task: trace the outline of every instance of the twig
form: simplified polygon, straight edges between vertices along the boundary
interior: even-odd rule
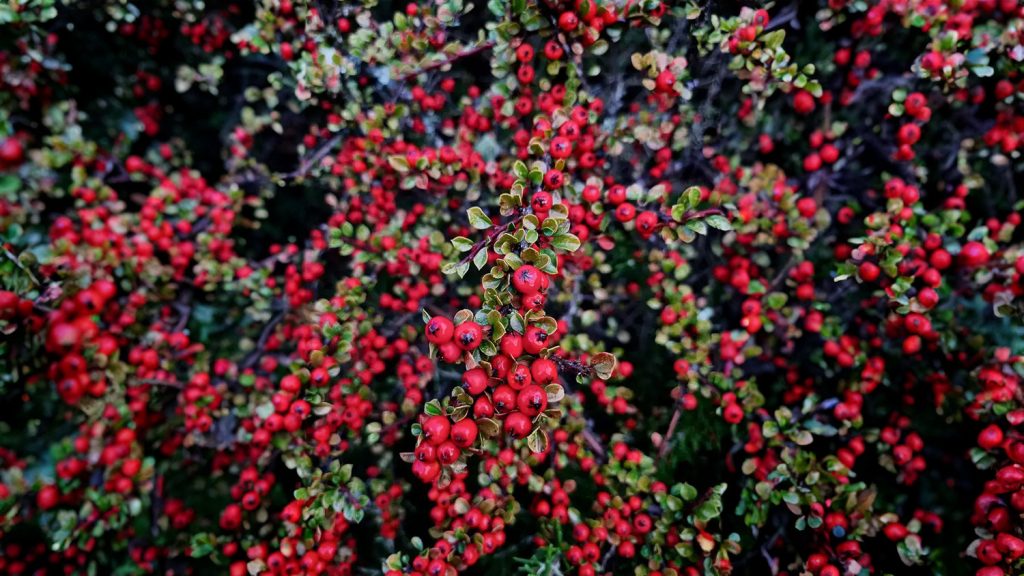
[[[567,359],[556,356],[552,356],[551,359],[557,364],[560,371],[564,369],[571,371],[576,375],[580,375],[581,374],[590,377],[594,371],[592,367],[587,365],[580,361]]]
[[[404,82],[420,74],[429,72],[453,63],[461,59],[469,57],[489,50],[495,46],[495,41],[487,41],[487,42],[465,49],[450,56],[445,59],[428,64],[397,77],[395,81]]]
[[[287,179],[300,178],[306,176],[316,165],[321,160],[341,141],[341,135],[337,135],[325,142],[310,156],[301,162],[300,167],[295,171],[280,176],[281,179]]]
[[[585,442],[590,449],[598,456],[600,460],[603,460],[605,456],[605,450],[603,445],[592,429],[589,419],[582,433]]]
[[[681,220],[677,222],[669,215],[662,212],[656,212],[660,220],[666,224],[672,225],[679,224],[684,224],[692,220],[696,220],[702,218],[713,215],[725,215],[725,212],[720,208],[716,207],[698,211],[688,211],[683,214]]]
[[[272,317],[263,328],[254,349],[249,353],[239,366],[240,371],[251,368],[256,364],[270,336],[275,328],[284,318],[285,311],[281,310]]]
[[[662,438],[658,453],[659,459],[663,458],[667,455],[670,444],[670,440],[674,435],[679,422],[681,418],[681,402],[677,401],[675,404],[675,408],[667,430],[665,434]]]
[[[604,572],[607,568],[608,563],[614,555],[617,549],[617,546],[613,546],[609,548],[601,562],[601,571]]]
[[[509,225],[517,225],[523,218],[523,214],[513,220],[503,225],[495,227],[485,238],[475,243],[469,253],[459,261],[460,266],[472,261],[475,256],[483,249],[488,246],[502,233],[506,231]]]
[[[17,267],[27,275],[34,285],[38,287],[40,283],[33,273],[20,261],[16,255],[6,248],[2,248],[7,258]]]
[[[143,385],[160,386],[178,389],[183,389],[184,385],[178,382],[152,378],[148,378],[144,379],[140,379],[133,381]]]
[[[191,302],[192,298],[192,290],[184,290],[179,298],[173,305],[174,309],[179,313],[179,318],[171,330],[175,333],[183,332],[190,318],[192,310]]]

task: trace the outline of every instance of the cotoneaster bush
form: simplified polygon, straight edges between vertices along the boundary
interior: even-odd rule
[[[435,0],[405,4],[371,0],[7,0],[0,10],[0,574],[434,575],[468,574],[698,576],[1024,575],[1024,239],[1021,232],[1024,113],[1024,6],[1015,0],[836,0],[755,4],[645,0]]]

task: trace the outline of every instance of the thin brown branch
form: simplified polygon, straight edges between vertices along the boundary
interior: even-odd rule
[[[152,378],[142,379],[134,380],[135,383],[143,385],[159,386],[177,389],[183,389],[184,385],[179,382]]]
[[[443,60],[433,62],[399,76],[395,80],[400,82],[404,82],[420,74],[426,73],[451,64],[457,61],[492,49],[495,45],[495,41],[489,41],[460,51],[447,57]]]
[[[263,352],[271,334],[284,317],[285,311],[282,310],[275,314],[267,323],[262,330],[254,348],[245,358],[239,366],[239,370],[245,370],[252,367],[256,364]]]
[[[521,215],[513,220],[503,225],[495,227],[489,232],[485,238],[476,242],[466,256],[460,260],[459,265],[463,265],[472,261],[475,256],[479,253],[481,249],[488,248],[492,242],[504,232],[506,231],[509,225],[516,225],[522,220],[523,216]]]
[[[679,422],[681,418],[681,411],[682,407],[681,402],[677,401],[675,404],[675,408],[667,430],[665,434],[662,438],[658,453],[659,459],[664,458],[667,454],[671,443],[670,440],[674,435]]]
[[[341,142],[342,136],[337,135],[321,144],[313,154],[302,161],[299,168],[292,172],[279,176],[283,179],[291,179],[304,177],[315,167],[317,163],[329,154],[334,147]]]

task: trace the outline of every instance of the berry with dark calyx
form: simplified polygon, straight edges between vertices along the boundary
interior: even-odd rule
[[[517,400],[517,406],[522,413],[532,418],[544,411],[547,407],[547,395],[544,389],[539,386],[531,384],[520,390]]]
[[[455,444],[461,448],[467,448],[472,446],[476,440],[478,433],[478,428],[476,423],[471,418],[466,418],[455,423],[452,427],[450,434],[450,438]]]
[[[579,22],[578,17],[573,12],[563,12],[558,19],[559,28],[563,31],[568,32],[575,30]]]
[[[449,466],[455,462],[461,453],[461,451],[455,443],[450,440],[448,440],[437,446],[437,460],[443,465]]]
[[[500,413],[505,413],[515,408],[518,395],[515,389],[508,385],[503,384],[497,387],[492,395],[493,409]]]
[[[477,367],[466,371],[462,377],[463,384],[469,394],[476,396],[480,395],[488,388],[490,379],[482,368]]]
[[[532,265],[526,264],[516,269],[512,276],[512,282],[513,286],[519,293],[527,296],[539,292],[542,287],[542,276],[545,274]]]
[[[526,353],[535,355],[548,346],[548,342],[550,335],[543,329],[537,326],[528,326],[525,331],[523,346]]]
[[[516,391],[521,390],[526,386],[532,383],[532,375],[529,365],[520,363],[516,365],[509,373],[506,379],[509,386]]]
[[[455,327],[454,332],[454,341],[463,351],[472,351],[479,347],[483,339],[483,330],[481,326],[473,321],[467,321]]]
[[[440,345],[449,342],[455,334],[455,327],[452,321],[447,318],[439,316],[434,316],[428,322],[426,326],[426,337],[429,342],[436,345]]]

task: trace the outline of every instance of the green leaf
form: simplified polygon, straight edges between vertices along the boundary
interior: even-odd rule
[[[572,234],[559,234],[551,238],[551,244],[553,248],[569,252],[573,252],[581,246],[581,242],[578,237]]]
[[[424,405],[424,411],[427,415],[432,416],[437,416],[443,414],[443,410],[438,400],[435,399],[429,402]]]
[[[485,214],[481,208],[475,206],[470,208],[467,213],[470,225],[474,228],[480,230],[484,230],[490,228],[493,224],[489,217]]]
[[[546,385],[545,390],[547,396],[548,402],[552,404],[559,402],[564,398],[565,392],[562,386],[556,383]]]
[[[346,464],[341,466],[337,472],[336,479],[339,484],[344,484],[348,482],[352,477],[353,468],[353,464]]]
[[[701,189],[697,186],[690,186],[684,193],[684,195],[687,199],[689,206],[694,208],[698,206],[700,202],[701,198]]]
[[[673,495],[675,495],[681,498],[685,501],[691,501],[697,498],[698,493],[697,489],[688,483],[678,483],[673,486],[671,491]]]
[[[0,197],[5,197],[9,199],[15,199],[15,192],[19,189],[21,182],[17,176],[10,174],[3,175],[0,175]]]
[[[536,428],[527,438],[527,444],[532,453],[542,453],[546,451],[548,447],[548,437],[546,432],[540,428]]]
[[[985,65],[983,66],[977,66],[971,67],[971,71],[978,77],[990,77],[994,75],[994,69],[990,66]]]
[[[480,432],[482,434],[486,437],[492,438],[497,437],[500,433],[500,425],[494,419],[486,418],[481,418],[476,420],[477,425]]]
[[[728,231],[732,230],[732,226],[727,218],[721,215],[714,214],[707,217],[705,221],[708,225],[722,231]]]
[[[524,320],[521,314],[517,311],[513,311],[509,318],[509,328],[512,330],[521,334],[524,333]]]
[[[464,252],[468,251],[472,249],[474,243],[469,239],[461,236],[457,236],[451,240],[452,245],[460,252]]]
[[[590,360],[590,365],[595,371],[598,377],[603,380],[609,379],[614,371],[617,361],[615,357],[611,354],[606,352],[601,352],[592,356]]]
[[[786,294],[781,292],[773,292],[766,297],[765,300],[769,308],[776,310],[782,308],[785,304],[788,298]]]
[[[405,173],[409,171],[409,165],[408,160],[403,156],[397,155],[393,155],[388,157],[388,162],[391,167],[395,170],[401,173]]]
[[[719,516],[724,508],[720,497],[716,495],[710,496],[695,509],[694,513],[697,519],[705,523]]]
[[[704,221],[698,220],[692,220],[694,221],[687,222],[686,225],[688,227],[696,233],[700,235],[706,235],[708,231],[707,226]]]
[[[529,175],[529,170],[525,163],[521,160],[517,160],[513,165],[513,173],[517,178],[522,179],[527,179]]]
[[[674,205],[671,209],[671,216],[675,221],[679,222],[683,221],[684,216],[688,210],[688,205],[684,202]]]
[[[792,437],[792,439],[797,445],[804,446],[811,444],[813,441],[813,435],[808,430],[802,430]]]
[[[783,44],[785,37],[785,30],[780,29],[763,35],[762,40],[767,49],[774,50]]]
[[[473,259],[473,263],[478,270],[482,270],[486,266],[488,259],[488,251],[485,249],[481,249],[476,254]]]

